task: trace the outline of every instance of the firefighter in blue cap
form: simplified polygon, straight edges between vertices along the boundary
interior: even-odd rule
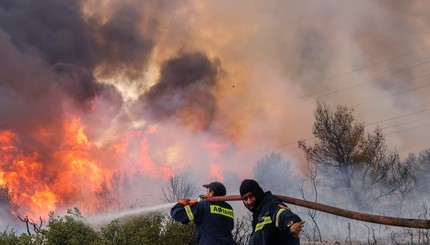
[[[250,245],[262,245],[269,244],[273,245],[277,244],[292,245],[300,245],[299,236],[303,231],[304,227],[304,222],[283,203],[274,196],[270,191],[264,192],[257,182],[251,179],[245,179],[240,186],[240,194],[245,207],[253,213],[253,217],[252,226],[253,230],[249,242]]]
[[[194,222],[196,228],[195,233],[195,238],[198,244],[212,245],[219,244],[227,245],[236,244],[233,239],[232,232],[234,225],[234,216],[232,207],[227,203],[223,201],[217,202],[209,202],[203,201],[199,202],[191,201],[188,199],[182,199],[170,210],[171,217],[175,220],[184,224],[191,222]],[[226,188],[221,182],[213,182],[202,186],[206,188],[206,196],[210,197],[213,196],[226,196]]]

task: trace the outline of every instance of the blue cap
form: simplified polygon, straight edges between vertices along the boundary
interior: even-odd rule
[[[212,191],[214,192],[214,196],[225,196],[226,194],[226,189],[224,185],[222,183],[218,182],[212,182],[209,184],[204,184],[203,187],[208,188]]]

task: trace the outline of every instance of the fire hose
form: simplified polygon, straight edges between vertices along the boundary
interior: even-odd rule
[[[357,220],[374,223],[395,226],[407,227],[412,228],[417,228],[430,229],[430,220],[414,219],[403,218],[375,215],[353,211],[339,208],[319,203],[298,199],[286,196],[279,195],[275,195],[276,198],[283,202],[308,208],[317,210],[335,215]],[[203,199],[210,202],[223,201],[235,201],[242,200],[241,195],[228,195],[226,196],[220,196],[204,197]]]

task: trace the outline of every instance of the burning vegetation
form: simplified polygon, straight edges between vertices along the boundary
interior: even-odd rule
[[[39,218],[54,225],[70,219],[56,219],[51,211],[77,216],[99,214],[175,201],[183,195],[196,195],[195,184],[214,180],[223,181],[234,194],[241,179],[252,176],[275,194],[286,194],[356,210],[408,216],[413,208],[423,220],[429,220],[427,207],[430,172],[428,141],[428,92],[429,49],[427,44],[428,3],[400,3],[363,1],[345,4],[336,0],[308,5],[292,1],[271,1],[244,5],[211,1],[203,3],[191,0],[177,2],[129,0],[125,1],[73,0],[18,1],[2,0],[0,7],[0,217],[18,218],[40,230]],[[320,240],[336,232],[320,226],[319,221],[330,222],[331,218],[305,209],[302,216],[309,216],[307,240]],[[350,223],[332,221],[334,227],[346,227],[351,233]],[[428,230],[418,231],[420,241],[428,241]],[[187,193],[174,193],[177,186],[186,187]],[[368,134],[364,127],[378,125]],[[246,229],[245,222],[239,222],[238,229]],[[345,106],[330,108],[331,103]],[[351,107],[358,111],[353,117]],[[366,226],[368,234],[375,231]],[[312,118],[316,100],[318,105]],[[403,161],[400,154],[408,155]],[[114,223],[111,227],[123,227]]]

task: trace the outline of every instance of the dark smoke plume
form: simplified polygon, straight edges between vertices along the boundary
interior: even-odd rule
[[[137,10],[136,6],[129,6],[125,5],[118,9],[118,10],[107,23],[103,24],[99,27],[96,35],[100,38],[99,41],[100,48],[99,53],[99,58],[101,58],[103,66],[102,71],[102,75],[108,77],[120,73],[124,74],[134,79],[138,77],[144,68],[151,53],[155,45],[152,38],[139,32],[139,24],[142,20],[142,14]],[[148,29],[152,29],[151,26],[156,24],[151,23]]]
[[[199,123],[201,128],[207,128],[213,119],[217,108],[216,100],[212,91],[216,85],[220,66],[217,61],[211,61],[202,53],[193,53],[189,54],[184,54],[181,56],[167,61],[162,65],[160,79],[141,99],[145,101],[144,112],[148,114],[154,120],[179,119],[186,124],[192,117],[192,122]]]
[[[82,17],[78,1],[61,1],[55,0],[33,1],[30,0],[16,1],[5,0],[0,3],[0,26],[3,31],[9,35],[15,47],[24,53],[32,53],[38,56],[51,66],[57,63],[72,63],[78,66],[93,67],[95,63],[94,56],[94,51],[95,43],[91,37],[91,30]]]

